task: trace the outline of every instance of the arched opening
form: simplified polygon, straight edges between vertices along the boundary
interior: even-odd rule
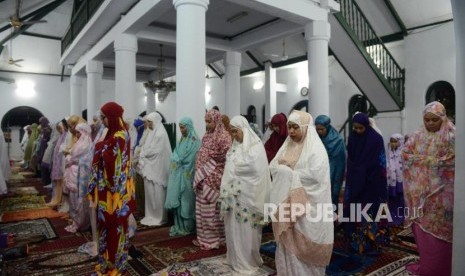
[[[308,100],[302,100],[300,101],[294,105],[290,111],[291,112],[293,110],[299,110],[303,111],[308,112]]]
[[[4,132],[6,138],[10,127],[16,126],[20,127],[20,141],[24,133],[23,127],[34,123],[38,123],[39,119],[44,115],[40,111],[32,107],[26,106],[19,106],[9,110],[3,117],[1,123],[1,127]]]
[[[455,91],[453,87],[449,82],[445,81],[438,81],[430,85],[426,93],[425,98],[425,105],[433,101],[438,101],[442,103],[446,109],[447,116],[455,123]]]

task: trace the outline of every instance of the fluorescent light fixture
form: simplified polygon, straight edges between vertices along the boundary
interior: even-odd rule
[[[34,88],[34,84],[32,81],[26,80],[21,80],[17,82],[17,86],[16,93],[19,97],[24,98],[31,98],[35,96],[36,94],[36,92]]]

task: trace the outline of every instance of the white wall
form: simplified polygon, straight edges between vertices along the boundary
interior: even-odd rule
[[[425,97],[428,87],[435,82],[442,80],[449,82],[455,89],[456,85],[455,72],[456,61],[453,23],[451,22],[426,29],[422,29],[414,33],[407,36],[404,43],[405,51],[404,55],[405,59],[406,79],[405,87],[406,93],[406,132],[410,133],[417,129],[422,123],[422,113],[425,103]]]
[[[0,82],[0,99],[0,119],[10,110],[19,106],[29,106],[38,110],[52,122],[55,122],[62,119],[64,115],[68,114],[70,109],[69,82],[69,78],[65,77],[62,83],[60,80],[60,76],[54,76],[30,74],[18,73],[12,73],[0,72],[0,76],[15,79],[16,83],[14,84],[9,84],[4,82]],[[35,96],[30,98],[22,98],[16,94],[18,83],[25,80],[34,83]]]
[[[217,78],[211,78],[206,80],[206,89],[209,88],[210,92],[205,94],[206,100],[206,109],[209,110],[214,106],[217,105],[220,110],[221,111],[225,111],[225,79],[223,76],[223,79]]]

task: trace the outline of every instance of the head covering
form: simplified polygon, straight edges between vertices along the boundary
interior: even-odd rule
[[[115,102],[108,102],[102,106],[100,110],[103,115],[107,118],[108,122],[108,131],[106,135],[105,140],[113,136],[115,132],[122,130],[126,130],[126,128],[122,118],[124,110],[122,106],[121,106]]]
[[[363,134],[359,134],[354,131],[351,132],[349,136],[348,147],[348,155],[351,160],[356,163],[361,162],[363,163],[372,159],[366,157],[373,154],[373,149],[379,145],[380,141],[384,145],[383,139],[381,135],[370,126],[369,118],[366,114],[362,113],[358,113],[353,116],[352,121],[354,123],[359,123],[365,127],[365,131]]]
[[[272,131],[270,138],[265,142],[265,148],[267,155],[268,163],[273,159],[280,148],[286,139],[287,137],[287,119],[285,114],[280,113],[274,115],[271,120],[271,124],[275,125],[279,127],[279,132]]]
[[[153,131],[155,131],[158,126],[162,123],[162,118],[159,113],[155,112],[151,112],[153,113],[149,113],[146,117],[146,120],[153,123]]]
[[[284,113],[280,113],[274,115],[271,120],[271,124],[275,125],[279,127],[279,131],[278,133],[279,137],[284,137],[284,139],[286,138],[288,134],[287,131],[287,118],[285,114]]]
[[[325,115],[319,115],[315,120],[315,125],[319,125],[323,126],[326,130],[326,136],[320,136],[321,139],[328,153],[328,155],[329,159],[342,149],[343,150],[345,151],[345,146],[343,140],[341,136],[335,128],[331,125],[331,118]],[[342,144],[341,142],[342,139]]]
[[[188,117],[184,117],[180,120],[179,124],[181,125],[181,124],[185,126],[187,130],[187,138],[191,138],[193,137],[198,140],[198,136],[195,130],[192,119]]]
[[[316,132],[313,125],[313,120],[312,116],[306,112],[297,110],[293,110],[290,115],[288,120],[288,124],[293,123],[299,125],[302,132],[302,136],[300,141],[296,142],[289,137],[287,138],[285,142],[287,149],[284,153],[278,160],[285,163],[289,165],[289,167],[293,169],[295,165],[299,159],[303,149],[308,131],[309,125],[312,125],[311,128]]]
[[[41,116],[43,117],[40,117],[39,122],[42,128],[43,128],[49,125],[49,121],[45,116]]]
[[[215,129],[212,131],[208,131],[204,137],[207,136],[207,141],[209,142],[205,145],[202,139],[202,146],[210,147],[215,148],[219,148],[215,141],[219,141],[225,139],[224,135],[228,135],[226,139],[230,141],[231,139],[229,134],[223,123],[223,118],[220,112],[216,110],[212,109],[206,113],[205,118],[211,120],[215,125]],[[229,118],[227,118],[227,122],[229,123]],[[222,147],[223,146],[219,146],[221,149]]]
[[[243,134],[243,139],[242,143],[240,143],[236,141],[233,142],[231,149],[235,150],[239,150],[239,149],[244,153],[248,153],[249,149],[258,143],[261,144],[261,141],[257,134],[255,133],[246,119],[242,116],[235,116],[230,122],[231,128],[236,128],[241,130]]]

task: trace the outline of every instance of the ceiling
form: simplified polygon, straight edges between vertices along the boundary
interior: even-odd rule
[[[4,44],[8,48],[2,52],[0,63],[0,71],[11,71],[59,75],[64,74],[69,74],[70,70],[60,65],[61,45],[59,38],[63,37],[69,27],[72,13],[74,0],[61,0],[60,5],[50,11],[42,18],[47,23],[37,23],[30,26],[25,33]],[[451,19],[452,13],[450,2],[443,0],[356,0],[374,28],[381,37],[387,37],[394,34],[414,32],[411,28]],[[293,23],[269,14],[236,4],[234,1],[218,0],[211,0],[206,15],[206,31],[207,39],[214,39],[227,42],[236,41],[263,28],[272,28],[281,24],[287,24],[292,27]],[[306,59],[306,47],[302,31],[284,32],[274,40],[254,44],[241,50],[242,56],[241,72],[244,74],[262,70],[264,62],[271,61],[275,68]],[[164,67],[166,75],[173,75],[175,71],[176,50],[174,43],[170,43],[147,39],[139,39],[138,43],[137,64],[137,73],[146,74],[155,73],[159,66],[160,50],[159,44],[163,44]],[[18,0],[0,0],[0,31],[0,41],[10,34],[12,28],[8,28],[10,19],[15,13]],[[154,28],[158,30],[175,31],[176,27],[176,10],[171,6],[166,12],[149,23],[145,28]],[[20,18],[25,17],[60,0],[21,0],[19,14]],[[224,67],[222,63],[223,52],[218,50],[207,50],[207,62],[211,65],[207,72],[209,76],[224,74]],[[114,56],[113,47],[108,47],[100,53],[99,58],[103,60],[105,69],[111,72],[114,67]],[[19,63],[23,67],[18,67],[5,62],[12,49],[14,59],[25,59]],[[391,3],[391,10],[386,3]],[[171,0],[165,0],[171,4]],[[110,22],[113,26],[116,22]]]

